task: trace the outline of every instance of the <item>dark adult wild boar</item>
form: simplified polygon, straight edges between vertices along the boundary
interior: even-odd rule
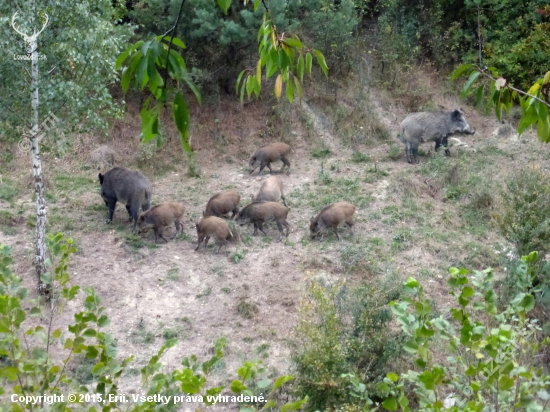
[[[231,212],[232,212],[231,220],[238,214],[239,210],[240,195],[237,190],[231,189],[232,190],[227,190],[217,194],[210,198],[203,213],[203,217],[213,216],[222,217]]]
[[[99,179],[101,187],[101,195],[108,209],[108,215],[106,223],[111,222],[117,201],[125,205],[131,220],[133,220],[133,231],[135,234],[137,223],[140,206],[143,211],[147,211],[150,205],[152,189],[150,183],[142,174],[137,171],[132,171],[125,168],[116,167],[104,174],[99,173]]]
[[[277,176],[269,176],[262,184],[256,196],[252,200],[253,202],[264,201],[270,201],[277,202],[282,198],[284,206],[288,206],[284,194],[284,189],[283,182],[281,178]]]
[[[337,226],[344,222],[350,227],[350,232],[353,233],[352,228],[354,224],[353,216],[356,209],[354,206],[347,202],[338,202],[324,207],[318,215],[310,219],[310,233],[312,239],[321,233],[321,241],[323,238],[325,229],[332,228],[340,242],[341,240],[339,233],[338,235]]]
[[[158,243],[158,236],[168,242],[166,238],[164,238],[163,233],[165,228],[173,223],[175,224],[176,232],[172,239],[175,239],[180,232],[183,231],[183,225],[182,220],[185,212],[185,208],[181,203],[175,202],[165,202],[151,208],[151,209],[141,213],[138,218],[138,226],[140,230],[146,226],[152,225],[155,233],[155,242]]]
[[[399,138],[406,144],[406,155],[408,163],[419,163],[418,158],[418,149],[420,144],[425,142],[434,141],[436,151],[441,146],[447,146],[447,140],[449,136],[455,133],[475,134],[475,130],[466,122],[463,109],[451,111],[425,112],[413,113],[403,120],[400,126],[400,133]],[[447,147],[445,153],[448,157],[450,153]]]
[[[198,251],[204,239],[204,247],[205,249],[211,236],[216,238],[216,242],[219,246],[216,253],[220,252],[221,248],[225,245],[227,250],[227,242],[226,238],[229,236],[233,237],[233,236],[226,221],[218,217],[210,216],[202,219],[196,226],[198,238],[198,244],[194,251]]]
[[[290,171],[290,163],[287,158],[291,151],[293,151],[290,145],[280,142],[269,144],[258,149],[256,151],[250,158],[249,165],[254,168],[250,172],[251,175],[259,165],[260,169],[258,175],[262,173],[263,169],[267,166],[272,174],[271,163],[277,161],[281,160],[283,163],[281,170],[282,171],[286,165]]]
[[[253,202],[241,210],[236,220],[241,226],[245,224],[252,223],[254,224],[254,230],[253,235],[256,236],[258,228],[265,236],[266,234],[263,230],[263,223],[274,220],[276,223],[279,230],[279,238],[277,242],[281,242],[283,231],[283,225],[287,228],[286,237],[288,237],[289,231],[289,225],[286,220],[289,210],[290,209],[277,202]]]

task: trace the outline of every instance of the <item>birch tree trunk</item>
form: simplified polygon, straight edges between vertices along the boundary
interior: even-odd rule
[[[38,109],[39,105],[39,83],[37,39],[34,35],[29,46],[31,50],[31,63],[32,67],[31,74],[31,100],[32,112],[31,116],[32,132],[32,147],[31,154],[32,158],[34,183],[36,198],[36,222],[35,245],[35,259],[34,263],[38,279],[38,289],[40,293],[48,294],[50,289],[49,285],[42,283],[41,276],[48,271],[45,264],[46,256],[46,209],[44,193],[44,182],[40,156],[40,140],[43,134],[39,132],[39,127],[38,123],[39,119]],[[34,30],[37,23],[36,6],[36,2],[33,1],[31,22],[31,26]]]

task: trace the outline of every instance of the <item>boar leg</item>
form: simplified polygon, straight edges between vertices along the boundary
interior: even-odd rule
[[[281,242],[282,239],[283,229],[281,222],[277,221],[276,222],[279,232],[279,237],[277,241],[277,242]],[[287,235],[288,237],[288,234]]]
[[[195,251],[198,251],[202,242],[204,238],[204,236],[198,236],[198,243],[196,249],[195,247]]]
[[[116,205],[116,199],[110,199],[107,201],[108,200],[105,201],[107,206],[108,206],[108,215],[106,221],[106,223],[110,223],[112,221],[113,215]]]
[[[167,244],[168,242],[168,241],[163,235],[163,229],[161,228],[157,228],[159,229],[155,229],[155,242],[157,242],[157,238],[159,237],[163,239]]]
[[[341,241],[342,240],[338,232],[337,227],[336,225],[335,227],[333,227],[335,233],[338,239],[338,241]]]
[[[216,254],[219,254],[220,251],[223,246],[226,246],[226,253],[227,251],[227,242],[228,241],[222,240],[218,242],[219,246],[217,251]]]
[[[131,206],[130,213],[134,223],[133,224],[133,233],[135,234],[138,221],[139,205],[134,202],[133,202]]]
[[[180,222],[176,220],[175,223],[176,228],[176,232],[174,236],[170,239],[173,240],[177,237],[177,236],[181,229],[181,233],[183,230],[183,226]]]
[[[267,235],[263,229],[263,227],[262,222],[258,222],[257,225],[259,229],[263,234],[267,236]]]
[[[131,204],[126,204],[125,206],[129,216],[129,221],[132,221],[133,217],[132,216],[131,208]]]
[[[286,165],[288,167],[288,171],[290,171],[290,163],[283,154],[281,157],[281,159],[283,163],[283,167],[282,165],[281,171],[283,170]]]
[[[350,220],[346,220],[346,224],[348,225],[350,229],[350,232],[353,236],[353,227],[354,223],[353,219],[348,219]]]
[[[288,207],[287,203],[286,202],[285,196],[282,194],[281,193],[281,197],[283,201],[284,206],[287,207]]]
[[[289,234],[289,225],[287,221],[285,219],[282,223],[286,228],[287,229],[286,236],[287,238]]]
[[[415,144],[411,144],[412,157],[414,161],[414,163],[419,164],[418,154],[419,144],[420,143],[413,143]]]
[[[411,154],[412,150],[411,143],[408,141],[407,140],[405,150],[406,156],[408,163],[413,163],[412,161]]]

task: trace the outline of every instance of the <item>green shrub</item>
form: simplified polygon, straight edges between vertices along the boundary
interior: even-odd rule
[[[354,398],[348,392],[349,379],[343,375],[351,373],[362,375],[361,383],[373,391],[385,375],[388,363],[396,359],[401,352],[397,338],[389,329],[391,314],[385,306],[391,299],[399,296],[366,284],[351,290],[342,285],[324,286],[319,282],[310,278],[306,285],[306,296],[300,306],[300,318],[296,332],[297,340],[302,344],[293,357],[297,373],[294,388],[298,396],[308,395],[311,399],[307,406],[307,410],[333,410],[343,405],[354,403]]]
[[[516,173],[509,179],[506,186],[507,190],[502,192],[502,203],[500,212],[496,216],[497,224],[505,238],[512,243],[518,256],[526,255],[531,251],[536,250],[543,256],[550,251],[550,180],[546,174],[537,169],[527,169]]]

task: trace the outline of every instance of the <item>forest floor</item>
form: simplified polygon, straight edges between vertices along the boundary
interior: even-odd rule
[[[434,153],[433,144],[424,144],[419,166],[406,163],[403,144],[396,138],[399,123],[407,114],[403,106],[375,89],[362,90],[361,97],[353,86],[331,99],[312,86],[309,100],[293,103],[262,100],[243,105],[229,96],[193,109],[192,141],[201,177],[187,177],[188,166],[171,125],[164,126],[165,147],[157,151],[151,146],[139,146],[139,107],[129,104],[126,118],[116,122],[107,139],[89,134],[77,137],[65,155],[57,159],[52,152],[43,156],[47,188],[48,233],[62,232],[73,239],[79,251],[70,260],[71,283],[96,289],[111,321],[106,329],[116,337],[119,357],[136,356],[128,372],[123,375],[120,391],[129,395],[141,387],[140,369],[168,338],[177,338],[179,342],[162,357],[167,369],[180,368],[182,358],[195,354],[201,361],[210,357],[215,340],[227,338],[226,356],[213,372],[213,383],[229,384],[244,361],[262,359],[269,377],[292,372],[291,355],[301,347],[295,333],[306,278],[319,277],[330,284],[342,280],[353,283],[368,281],[383,287],[398,287],[409,275],[419,279],[441,312],[449,305],[446,282],[447,269],[452,266],[482,269],[491,266],[502,275],[501,258],[510,248],[496,229],[492,217],[498,210],[498,196],[509,176],[525,167],[549,168],[548,148],[540,145],[532,133],[518,137],[492,135],[499,125],[492,115],[486,117],[447,95],[442,102],[432,95],[432,103],[451,109],[464,106],[468,122],[476,128],[476,135],[456,136],[468,147],[451,147],[451,158]],[[216,254],[212,240],[207,250],[196,251],[195,227],[210,196],[229,188],[239,189],[243,208],[267,176],[248,175],[248,158],[258,146],[281,139],[293,145],[290,173],[282,172],[289,212],[290,236],[277,244],[277,226],[268,225],[267,235],[252,237],[252,227],[233,227],[241,240],[228,243],[228,253]],[[116,152],[115,165],[141,170],[153,184],[153,205],[170,199],[185,204],[184,234],[172,241],[155,244],[152,230],[133,237],[125,208],[118,204],[112,224],[105,224],[106,213],[97,176],[113,167],[109,164],[97,165],[97,148],[106,145]],[[13,247],[14,268],[33,292],[36,288],[33,266],[34,205],[28,154],[17,152],[14,161],[1,167],[0,208],[24,219],[0,222],[0,242]],[[321,241],[309,239],[309,219],[327,204],[345,200],[357,206],[353,236],[342,228],[342,243],[331,233]],[[69,324],[85,299],[83,292],[55,318],[54,328]],[[80,358],[70,370],[86,384],[91,365]],[[27,322],[41,323],[45,319],[32,319]],[[63,349],[54,348],[61,358]],[[234,404],[217,407],[233,409]]]

